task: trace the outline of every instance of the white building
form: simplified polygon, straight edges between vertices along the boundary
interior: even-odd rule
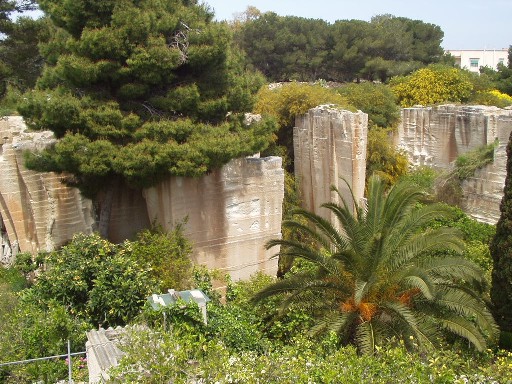
[[[483,50],[447,50],[446,52],[451,54],[455,59],[457,65],[470,71],[475,72],[479,72],[479,67],[486,66],[496,69],[499,63],[501,63],[506,66],[508,65],[508,49],[495,49],[487,50]]]

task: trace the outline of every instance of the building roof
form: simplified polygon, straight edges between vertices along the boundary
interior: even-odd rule
[[[107,381],[109,377],[107,373],[108,369],[117,365],[124,353],[117,347],[118,342],[125,329],[121,327],[105,329],[101,328],[97,330],[91,330],[86,333],[88,341],[86,342],[87,360],[89,375],[89,383],[98,383]]]
[[[204,305],[210,301],[209,297],[200,290],[196,289],[192,290],[176,291],[174,289],[170,289],[168,293],[157,295],[159,294],[154,294],[146,299],[156,311],[161,307],[163,307],[175,304],[178,300],[182,300],[188,303],[193,301],[200,305]]]

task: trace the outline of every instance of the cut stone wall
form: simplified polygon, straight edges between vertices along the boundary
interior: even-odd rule
[[[222,168],[200,178],[173,177],[152,188],[143,191],[124,188],[114,196],[109,228],[109,240],[117,242],[133,237],[135,233],[155,222],[170,230],[174,224],[188,217],[184,232],[193,243],[193,259],[196,263],[230,273],[233,279],[245,279],[259,270],[274,274],[277,270],[277,260],[268,258],[278,250],[265,251],[264,245],[269,239],[280,237],[282,208],[284,193],[284,173],[280,158],[275,157],[263,158],[254,157],[233,160]],[[2,228],[2,260],[6,264],[16,251],[28,252],[51,251],[68,242],[76,232],[91,233],[97,228],[91,201],[82,197],[77,189],[68,187],[61,183],[61,176],[53,173],[40,173],[27,170],[23,165],[23,151],[43,148],[55,142],[51,132],[29,132],[20,117],[9,117],[0,121],[0,221]]]
[[[8,263],[10,257],[18,251],[34,253],[40,251],[50,251],[67,242],[75,232],[92,233],[94,221],[91,201],[82,197],[77,189],[64,186],[61,182],[60,176],[54,173],[40,173],[27,170],[23,165],[23,151],[42,148],[54,142],[52,134],[48,132],[28,132],[21,117],[5,117],[0,120],[0,218],[2,223],[4,239],[1,252],[2,262]]]
[[[324,105],[311,109],[306,114],[296,118],[294,133],[294,156],[295,174],[300,185],[303,208],[316,213],[327,219],[331,220],[330,211],[320,208],[321,204],[328,202],[340,203],[339,198],[336,192],[331,191],[331,186],[335,186],[348,203],[352,203],[352,197],[349,188],[342,178],[346,180],[352,189],[355,198],[358,202],[364,197],[367,135],[368,129],[368,115],[362,112],[353,113],[345,110],[338,109],[328,105]]]
[[[512,127],[512,110],[483,106],[470,106],[443,105],[434,107],[426,107],[404,108],[402,112],[402,120],[396,136],[396,143],[407,155],[412,165],[417,166],[424,165],[447,170],[453,166],[453,162],[461,154],[498,141],[494,156],[494,162],[482,169],[477,171],[475,175],[463,183],[464,198],[461,204],[463,209],[470,215],[478,220],[490,223],[496,223],[499,217],[499,205],[503,194],[503,190],[506,173],[506,147]]]
[[[257,271],[264,271],[274,275],[277,270],[277,259],[269,259],[278,249],[265,250],[264,245],[267,241],[281,236],[282,203],[284,196],[284,175],[281,158],[277,157],[247,158],[234,160],[220,169],[200,178],[191,178],[173,177],[157,186],[144,191],[149,217],[166,228],[170,228],[175,223],[188,217],[186,235],[194,244],[194,262],[216,268],[229,274],[235,280],[248,278]]]

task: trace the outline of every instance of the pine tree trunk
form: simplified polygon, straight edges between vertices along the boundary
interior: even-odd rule
[[[98,230],[101,237],[108,239],[113,199],[119,188],[119,181],[115,180],[108,186],[102,197],[101,202],[99,208],[99,217]]]

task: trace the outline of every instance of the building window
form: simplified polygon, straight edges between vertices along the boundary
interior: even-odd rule
[[[498,65],[501,64],[503,65],[504,63],[504,58],[499,58],[498,63]]]
[[[479,59],[477,58],[470,58],[470,67],[473,68],[478,68],[479,66]]]

